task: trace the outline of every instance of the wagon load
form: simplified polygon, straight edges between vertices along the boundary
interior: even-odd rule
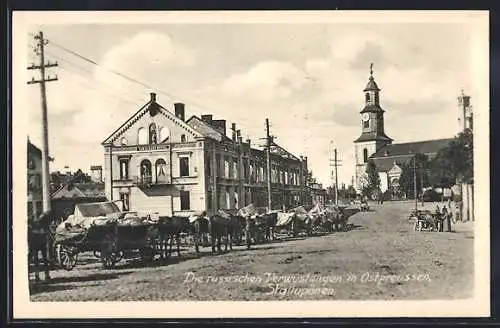
[[[96,226],[106,226],[114,223],[119,219],[122,212],[114,202],[103,202],[99,203],[95,203],[77,204],[75,207],[74,214],[70,215],[67,219],[57,226],[55,238],[57,242],[84,236],[89,228]]]
[[[254,204],[250,204],[238,210],[237,214],[238,216],[247,217],[253,216],[259,214],[257,209]]]
[[[294,213],[288,213],[278,212],[277,215],[277,221],[276,226],[280,227],[288,225],[296,214]]]
[[[325,209],[320,203],[316,203],[314,207],[308,212],[308,214],[313,215],[320,215],[325,213]]]

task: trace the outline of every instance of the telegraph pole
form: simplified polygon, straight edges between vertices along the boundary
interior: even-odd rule
[[[414,194],[415,208],[415,212],[417,209],[418,203],[417,192],[416,169],[416,155],[414,156],[413,165],[413,169],[414,173],[413,177],[414,183]]]
[[[334,151],[334,158],[329,165],[334,167],[335,180],[334,184],[335,184],[334,192],[335,200],[335,205],[338,205],[338,167],[341,166],[341,161],[338,159],[337,154],[337,148],[335,148]]]
[[[57,75],[53,78],[45,76],[45,69],[58,66],[57,62],[53,63],[49,62],[45,63],[44,51],[44,47],[48,42],[48,40],[44,39],[42,30],[34,38],[37,42],[36,49],[35,51],[39,57],[40,60],[38,65],[33,64],[26,69],[35,69],[40,70],[41,75],[39,80],[32,79],[26,83],[31,84],[40,84],[41,97],[42,115],[43,140],[42,163],[42,179],[43,201],[43,211],[46,212],[51,210],[50,194],[49,156],[48,139],[48,125],[47,112],[46,89],[45,83],[58,80]]]
[[[269,119],[266,118],[266,150],[267,178],[268,208],[270,212],[272,209],[272,203],[271,184],[271,160],[270,155],[271,139],[269,127]]]

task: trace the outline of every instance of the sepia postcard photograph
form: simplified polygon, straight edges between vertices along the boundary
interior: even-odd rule
[[[489,19],[487,11],[375,11],[49,12],[13,11],[12,42],[13,318],[191,318],[284,317],[484,317],[490,315],[489,152]]]

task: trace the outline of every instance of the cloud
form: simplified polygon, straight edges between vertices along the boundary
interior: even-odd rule
[[[221,86],[221,91],[225,96],[255,100],[264,101],[289,98],[295,92],[299,90],[305,83],[305,74],[295,66],[287,62],[271,61],[257,63],[246,72],[231,75]]]

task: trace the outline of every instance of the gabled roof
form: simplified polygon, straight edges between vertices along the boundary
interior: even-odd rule
[[[296,160],[298,161],[299,159],[294,155],[289,152],[282,147],[273,142],[271,145],[270,150],[271,154],[275,154],[285,158]]]
[[[27,147],[28,153],[31,153],[41,158],[42,157],[42,153],[41,151],[38,147],[31,143],[29,139],[28,140],[28,149]]]
[[[204,122],[199,118],[193,114],[186,122],[188,125],[202,135],[220,142],[221,141],[225,140],[226,141],[233,141],[230,139],[225,135],[208,124]]]
[[[415,142],[403,143],[387,145],[381,148],[370,157],[373,158],[381,158],[395,156],[399,156],[419,154],[433,154],[437,153],[440,149],[444,148],[453,139],[449,138],[450,139],[440,139],[423,141]]]
[[[179,125],[184,128],[187,132],[191,133],[195,137],[199,137],[202,135],[199,133],[179,118],[162,106],[155,101],[151,100],[145,104],[133,115],[124,123],[107,138],[102,142],[102,145],[108,144],[113,142],[148,112],[151,106],[155,106],[159,113],[163,115]]]
[[[71,182],[64,185],[52,194],[51,199],[71,198],[98,198],[105,197],[105,192],[104,183],[71,183]]]

